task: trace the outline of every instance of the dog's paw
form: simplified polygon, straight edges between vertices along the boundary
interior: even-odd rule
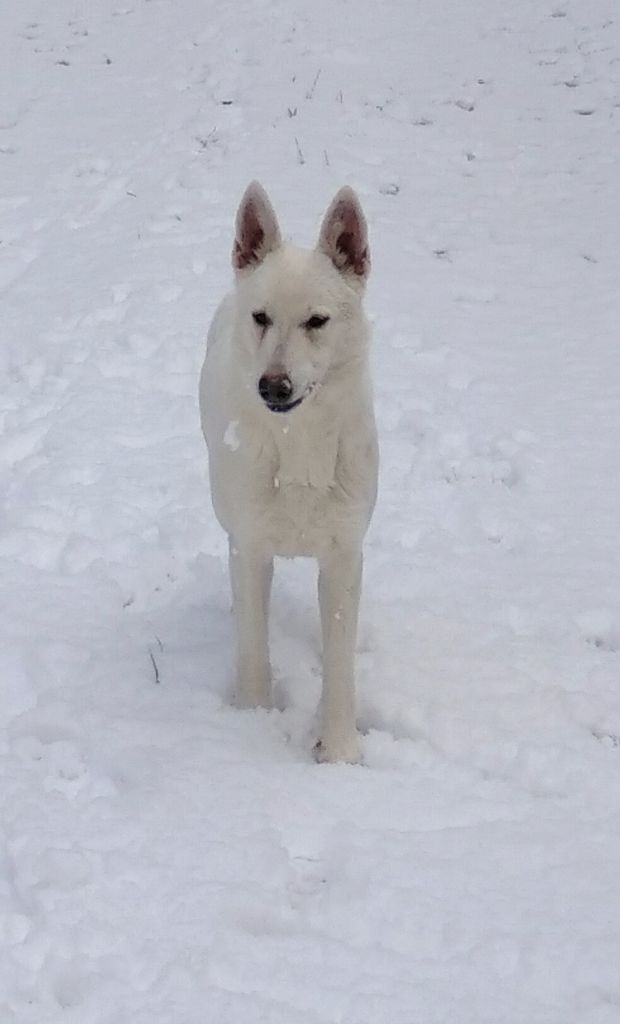
[[[361,743],[358,733],[349,736],[328,741],[319,739],[314,747],[314,755],[317,763],[335,763],[342,762],[352,764],[362,763],[362,756]]]

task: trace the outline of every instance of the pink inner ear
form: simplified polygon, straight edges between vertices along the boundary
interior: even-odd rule
[[[327,214],[327,223],[324,229],[324,247],[336,266],[342,271],[350,271],[361,278],[367,276],[370,268],[370,260],[364,223],[354,205],[347,199],[336,200],[333,209]]]
[[[355,235],[352,231],[343,231],[338,237],[336,241],[336,247],[339,252],[343,254],[347,266],[357,275],[363,275],[367,272],[369,259],[368,249],[366,246],[362,248],[362,241],[358,231]]]
[[[243,211],[240,236],[235,242],[234,253],[235,264],[238,269],[242,269],[258,259],[259,251],[264,241],[265,234],[257,215],[255,207],[252,203],[248,203]]]

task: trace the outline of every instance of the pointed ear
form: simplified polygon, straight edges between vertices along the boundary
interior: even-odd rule
[[[370,255],[368,243],[366,219],[356,194],[350,187],[345,186],[338,192],[324,216],[319,238],[318,249],[327,254],[339,271],[355,275],[363,284],[370,273]]]
[[[253,181],[245,191],[236,215],[236,233],[232,256],[233,268],[238,271],[258,265],[268,253],[279,247],[281,239],[277,218],[266,192],[257,181]]]

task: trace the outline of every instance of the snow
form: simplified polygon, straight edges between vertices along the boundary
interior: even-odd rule
[[[223,443],[233,451],[237,451],[240,445],[239,430],[238,431],[239,425],[238,421],[234,420],[229,422],[224,435]]]
[[[0,1019],[3,1024],[415,1024],[611,1024],[620,1021],[620,806],[619,417],[620,25],[613,0],[421,3],[276,0],[218,5],[182,0],[109,0],[95,5],[27,0],[3,3],[0,15],[0,284],[2,299],[0,494],[2,842],[0,846]],[[286,231],[309,245],[331,195],[346,181],[358,189],[370,223],[374,267],[368,296],[382,456],[381,495],[367,544],[357,678],[365,766],[315,765],[311,759],[321,658],[313,568],[302,561],[279,566],[274,594],[273,652],[278,710],[239,713],[229,706],[233,642],[224,538],[211,512],[196,393],[207,323],[230,280],[231,229],[239,196],[254,176],[268,188]]]

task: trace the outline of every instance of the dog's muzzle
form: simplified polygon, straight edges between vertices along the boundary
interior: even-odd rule
[[[290,411],[299,405],[305,396],[305,394],[294,400],[290,400],[293,393],[293,385],[287,374],[263,374],[258,383],[258,389],[260,396],[271,411],[283,413]]]

